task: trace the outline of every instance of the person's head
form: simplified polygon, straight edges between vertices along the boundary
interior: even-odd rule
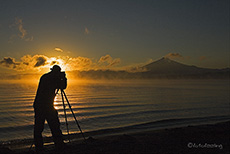
[[[51,69],[52,72],[56,73],[60,73],[61,71],[61,67],[57,65],[54,65]]]

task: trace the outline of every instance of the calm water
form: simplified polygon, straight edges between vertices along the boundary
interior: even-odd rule
[[[161,126],[170,127],[170,126],[185,125],[196,123],[216,122],[230,119],[229,108],[229,80],[152,80],[144,81],[136,80],[132,81],[82,82],[78,82],[74,84],[69,84],[65,91],[72,107],[83,131],[88,132],[113,129],[142,130],[147,130]],[[31,84],[26,85],[9,83],[0,83],[0,141],[5,141],[19,139],[32,138],[33,130],[33,117],[34,115],[32,106],[36,91],[37,85]],[[60,94],[55,98],[55,106],[59,113],[60,120],[62,124],[61,126],[64,134],[66,134],[65,122],[62,103]],[[79,130],[75,123],[71,112],[67,109],[70,133],[79,133]],[[43,135],[50,136],[50,129],[46,126]]]

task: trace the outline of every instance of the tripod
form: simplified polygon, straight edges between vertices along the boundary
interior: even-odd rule
[[[70,141],[69,135],[70,137],[69,132],[69,130],[67,118],[66,111],[66,107],[64,99],[65,97],[68,107],[69,105],[69,108],[71,111],[77,125],[81,133],[83,138],[85,139],[83,140],[86,140],[84,135],[79,124],[73,111],[71,106],[65,93],[63,89],[59,89],[61,90],[61,94],[63,106],[65,119],[67,131],[69,143]],[[57,92],[57,94],[59,90],[58,88]]]
[[[77,125],[80,131],[82,136],[84,139],[85,142],[86,140],[86,139],[84,135],[78,122],[74,113],[67,97],[63,89],[57,89],[56,95],[59,91],[60,90],[61,90],[61,94],[63,106],[65,119],[67,131],[69,143],[70,141],[70,137],[68,124],[66,110],[66,105],[64,99],[66,99],[67,104],[69,107],[69,108],[71,111]],[[33,144],[34,146],[34,141],[33,141],[29,149],[29,151],[31,151]]]

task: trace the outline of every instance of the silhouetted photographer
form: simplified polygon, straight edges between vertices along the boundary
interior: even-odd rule
[[[39,85],[38,87],[36,96],[34,102],[35,119],[34,130],[34,141],[36,152],[43,151],[43,142],[42,133],[44,129],[44,124],[46,119],[51,131],[52,135],[55,146],[57,150],[62,150],[64,147],[63,137],[62,132],[60,128],[60,123],[57,110],[54,107],[54,99],[56,95],[56,91],[57,89],[61,89],[61,90],[65,89],[67,85],[67,81],[66,77],[65,72],[61,72],[61,68],[57,65],[54,65],[49,73],[44,74],[40,79]]]

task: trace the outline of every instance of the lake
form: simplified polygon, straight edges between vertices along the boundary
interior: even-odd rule
[[[81,81],[69,83],[65,92],[83,132],[117,133],[115,132],[124,133],[135,131],[143,131],[155,129],[210,123],[225,121],[230,119],[229,108],[229,95],[230,91],[229,84],[229,80],[140,80],[120,81],[112,80],[110,81]],[[29,84],[1,82],[0,85],[0,141],[3,143],[12,140],[32,139],[33,135],[33,130],[34,114],[32,105],[36,92],[37,84]],[[55,97],[55,107],[58,111],[61,123],[62,134],[66,134],[66,128],[61,95],[60,94]],[[71,113],[66,105],[70,133],[79,133],[79,129],[77,126]],[[49,128],[46,126],[43,135],[47,137],[51,136]]]

